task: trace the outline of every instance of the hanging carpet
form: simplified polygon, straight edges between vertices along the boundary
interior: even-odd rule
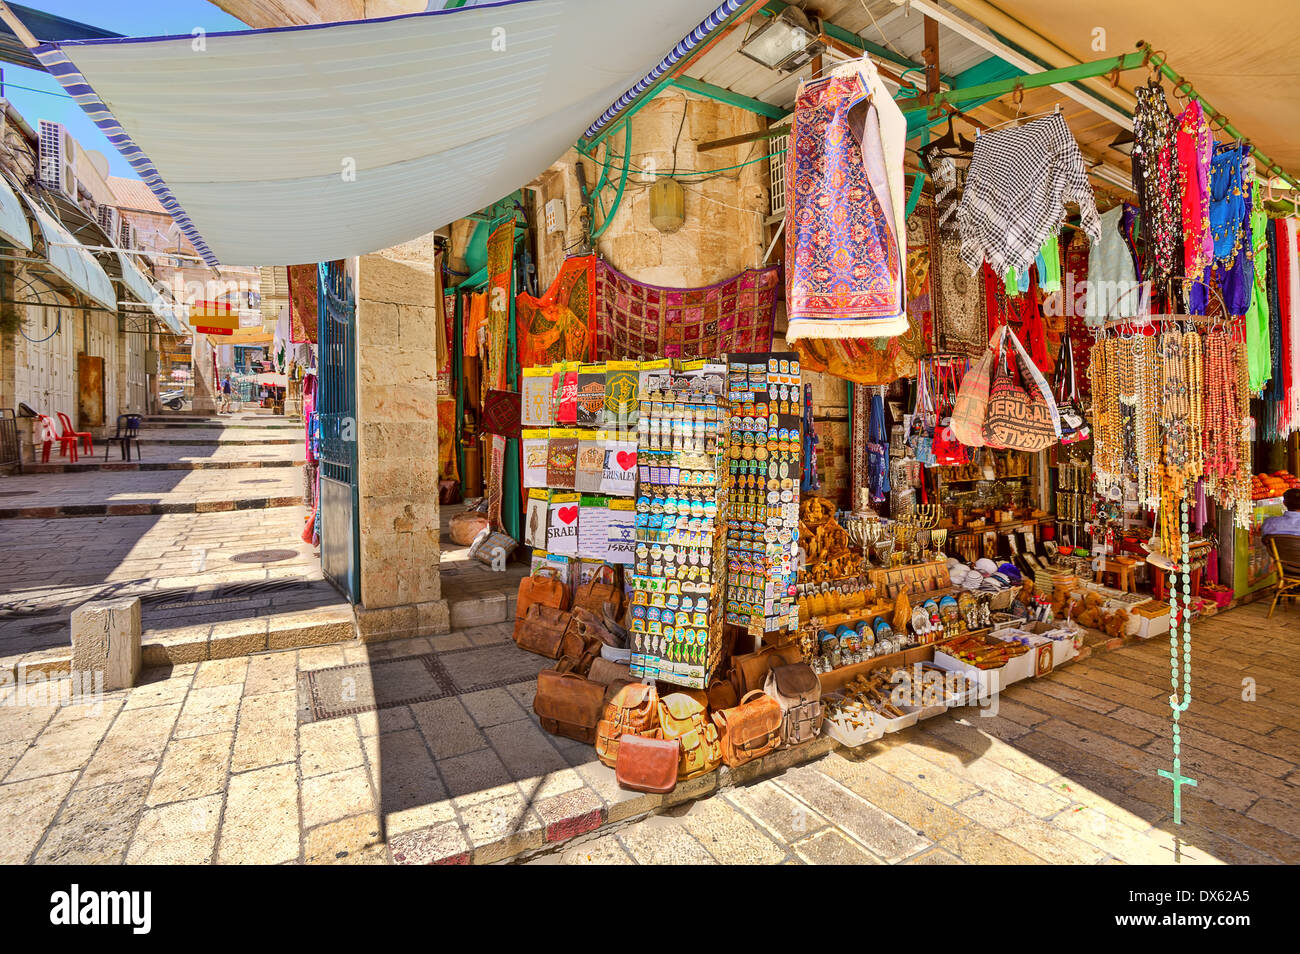
[[[516,299],[516,315],[519,339],[519,364],[524,368],[548,365],[563,361],[593,361],[596,337],[594,329],[596,276],[597,260],[595,255],[570,257],[563,262],[558,274],[545,294],[539,298],[526,293],[519,294]]]

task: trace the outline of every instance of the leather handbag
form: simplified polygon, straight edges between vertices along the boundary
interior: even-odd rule
[[[654,735],[658,728],[658,693],[652,684],[634,682],[623,686],[605,705],[602,719],[598,722],[595,746],[597,757],[607,766],[614,766],[618,758],[620,739],[630,735]]]
[[[607,686],[617,680],[632,681],[629,664],[614,662],[603,657],[597,657],[593,661],[587,675],[589,679]]]
[[[579,587],[574,598],[574,607],[581,607],[591,612],[599,620],[604,618],[604,604],[611,604],[610,617],[617,619],[622,606],[622,592],[615,582],[613,567],[605,566],[587,583]],[[603,581],[607,571],[610,578],[608,582]]]
[[[533,704],[534,712],[538,715],[542,728],[547,732],[590,744],[596,741],[596,728],[602,713],[606,688],[575,673],[543,669],[538,675],[537,689]]]
[[[595,660],[600,657],[602,641],[592,630],[591,625],[577,618],[577,613],[586,613],[580,607],[569,614],[566,628],[560,639],[558,658],[568,661],[568,669],[587,675]]]
[[[518,589],[516,607],[516,620],[523,619],[531,605],[540,604],[563,610],[569,609],[567,589],[554,570],[543,569],[521,580]]]
[[[1055,400],[1041,375],[1015,334],[1009,332],[1002,335],[1003,344],[995,361],[995,372],[990,390],[984,433],[985,443],[991,447],[1031,452],[1045,450],[1058,441],[1060,434],[1059,416]],[[1008,338],[1012,343],[1015,352],[1009,351],[1007,359],[1003,360],[1003,349]],[[1014,377],[1011,369],[1017,365],[1015,351],[1022,357]],[[1020,383],[1021,371],[1028,384]]]
[[[718,711],[731,708],[738,704],[739,699],[734,686],[730,680],[723,679],[712,682],[707,691],[708,708],[712,711]]]
[[[717,729],[708,717],[705,706],[698,700],[680,692],[675,692],[658,700],[659,731],[663,738],[677,740],[681,745],[678,780],[683,781],[713,771],[720,763],[722,758]]]
[[[730,767],[735,767],[767,754],[780,746],[784,712],[777,701],[759,689],[749,693],[734,707],[713,713],[712,718],[718,731],[723,761]]]
[[[615,767],[617,784],[625,789],[656,794],[667,794],[675,788],[680,761],[680,743],[675,739],[670,740],[630,734],[625,734],[619,742],[619,757]]]
[[[802,662],[802,653],[794,642],[783,646],[767,646],[756,652],[734,657],[730,676],[738,699],[756,689],[763,689],[771,666]]]
[[[514,631],[514,641],[519,648],[553,659],[559,658],[562,653],[562,643],[569,624],[570,614],[554,607],[542,604],[532,604],[524,617],[516,620]]]
[[[603,617],[579,605],[575,605],[572,611],[572,621],[570,625],[585,638],[594,639],[603,644],[612,648],[624,648],[624,642],[610,630],[606,624]]]
[[[813,668],[805,663],[773,667],[767,677],[765,692],[777,702],[782,710],[781,735],[783,744],[790,745],[810,741],[818,736],[821,728],[822,716],[820,697],[821,689],[818,677]]]

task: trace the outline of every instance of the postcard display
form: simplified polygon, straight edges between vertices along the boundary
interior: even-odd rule
[[[633,563],[637,442],[635,435],[637,362],[569,363],[522,369],[522,419],[523,485],[527,492],[523,543],[533,548],[532,572],[548,567],[572,589],[588,581],[605,566],[629,566]]]
[[[641,362],[637,427],[638,490],[636,504],[636,548],[630,625],[632,642],[631,674],[638,679],[660,679],[691,688],[706,688],[722,657],[722,616],[713,609],[721,604],[725,586],[725,548],[726,492],[723,463],[727,429],[724,364],[704,361],[679,362],[677,369],[667,360]]]
[[[725,622],[744,627],[749,634],[760,637],[782,631],[797,632],[799,620],[795,596],[800,498],[803,411],[801,375],[796,353],[759,353],[728,355],[729,442],[727,452],[729,477],[728,574],[729,583]]]

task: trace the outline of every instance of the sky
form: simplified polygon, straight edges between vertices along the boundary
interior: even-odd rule
[[[247,29],[246,25],[204,0],[84,0],[22,0],[25,6],[127,36],[145,36],[187,34],[200,27],[209,33]],[[112,175],[133,178],[137,175],[80,108],[47,73],[4,63],[3,70],[5,95],[34,129],[41,118],[64,124],[83,147],[100,151],[107,157]]]

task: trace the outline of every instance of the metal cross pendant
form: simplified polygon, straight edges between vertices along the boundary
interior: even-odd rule
[[[1157,775],[1170,779],[1173,784],[1173,817],[1175,825],[1181,825],[1181,789],[1183,785],[1197,786],[1196,780],[1182,775],[1180,768],[1180,760],[1175,759],[1173,771],[1158,770]]]

